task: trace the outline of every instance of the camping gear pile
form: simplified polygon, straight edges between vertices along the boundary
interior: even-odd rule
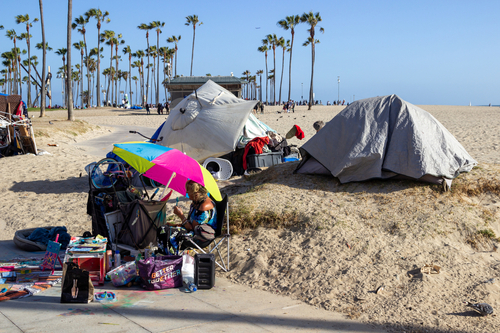
[[[23,118],[23,114],[28,115],[23,109],[24,105],[20,95],[8,95],[0,94],[0,157],[29,153],[38,154],[33,129],[29,117]]]

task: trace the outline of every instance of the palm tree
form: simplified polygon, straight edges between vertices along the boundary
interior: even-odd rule
[[[79,76],[81,81],[83,78],[83,72],[82,74],[83,68],[83,60],[85,44],[84,41],[79,41],[78,43],[74,43],[73,46],[75,49],[79,50],[81,54],[81,59],[80,72]],[[80,87],[81,106],[83,109],[83,82],[81,82]],[[88,67],[87,70],[88,72]]]
[[[86,16],[85,19],[81,14],[79,17],[75,18],[73,25],[72,23],[72,28],[73,30],[78,27],[80,26],[80,28],[78,28],[78,32],[80,32],[83,36],[83,40],[85,53],[85,57],[86,61],[85,66],[87,69],[87,85],[89,92],[90,90],[90,85],[89,66],[87,62],[88,58],[87,46],[86,39],[86,31],[85,26],[89,21],[90,17]],[[82,87],[81,91],[83,96],[83,82]],[[83,72],[79,75],[83,78]],[[82,53],[83,55],[83,51],[82,49]],[[82,103],[82,107],[83,109],[83,105]]]
[[[249,75],[251,74],[249,70],[247,70],[245,71],[241,74],[246,76],[247,87],[246,92],[246,97],[249,98]]]
[[[138,26],[138,29],[146,31],[147,47],[146,51],[147,50],[149,50],[149,30],[153,29],[152,28],[151,26],[144,23],[142,23],[142,24]],[[147,97],[149,89],[149,70],[148,70],[147,81],[146,85],[145,104],[147,104]],[[149,68],[150,63],[149,58],[149,53],[148,56],[148,63],[147,68]]]
[[[131,72],[132,63],[131,61],[132,57],[132,53],[131,49],[129,45],[125,46],[122,51],[126,56],[128,53],[129,63],[129,70],[128,74],[129,82],[129,92],[130,100],[131,102],[132,94],[132,88],[131,81],[132,77]]]
[[[198,16],[196,15],[191,15],[186,17],[187,22],[184,24],[188,26],[191,25],[193,26],[193,37],[192,50],[191,65],[190,76],[192,76],[193,61],[194,53],[195,34],[196,24],[200,25],[199,26],[203,24],[203,22],[199,22]]]
[[[133,76],[131,79],[135,81],[136,89],[135,96],[136,94],[136,100],[135,104],[137,105],[137,82],[138,80],[137,76]],[[132,104],[132,94],[130,97],[130,101]]]
[[[315,39],[315,28],[318,23],[322,21],[322,19],[319,12],[315,13],[315,15],[312,11],[308,13],[304,12],[301,17],[301,22],[306,22],[310,27],[308,31],[310,35],[307,40],[303,44],[303,46],[307,46],[311,44],[312,59],[311,80],[309,96],[308,110],[310,110],[312,105],[313,93],[313,80],[314,74],[315,52],[315,45],[320,41]],[[324,34],[324,29],[320,26],[320,32]]]
[[[20,15],[16,16],[16,23],[18,24],[25,23],[26,25],[26,40],[28,52],[28,59],[31,59],[30,50],[30,40],[31,34],[30,36],[29,30],[33,23],[38,22],[38,18],[36,18],[32,21],[30,23],[30,19],[28,14],[24,15]],[[31,103],[31,84],[30,86],[31,79],[27,80],[27,88],[28,92],[27,97],[27,102],[29,106]],[[31,65],[32,64],[28,63],[28,77],[31,77]]]
[[[138,80],[140,81],[141,85],[141,90],[140,94],[142,94],[142,80],[141,69],[141,65],[140,60],[137,60],[132,63],[132,68],[138,68],[139,76]],[[137,89],[137,81],[136,84],[136,105],[137,103],[137,94],[138,96]],[[135,52],[133,55],[134,56],[136,56]]]
[[[174,45],[176,46],[174,47],[175,53],[174,51],[175,59],[175,71],[174,75],[176,78],[177,74],[177,49],[178,51],[177,43],[181,40],[181,36],[180,34],[177,38],[174,34],[173,36],[168,38],[167,41],[169,43],[175,43]]]
[[[138,50],[132,55],[140,59],[140,63],[139,70],[141,77],[141,83],[140,81],[141,87],[141,104],[144,108],[146,101],[145,90],[144,71],[144,64],[143,57],[145,56],[145,52],[142,50]]]
[[[125,42],[122,38],[122,34],[118,34],[116,39],[115,40],[115,47],[116,69],[116,73],[118,73],[118,62],[121,57],[118,54],[118,49],[120,44],[124,44]],[[119,92],[117,88],[117,83],[115,80],[115,104],[118,105],[118,96]]]
[[[289,73],[289,82],[288,101],[290,101],[291,88],[292,68],[292,56],[293,46],[294,40],[295,28],[300,22],[300,16],[298,15],[294,15],[290,16],[287,16],[285,19],[278,21],[277,25],[285,30],[289,30],[290,28],[292,38],[291,39],[290,52]]]
[[[257,70],[256,74],[259,75],[260,79],[260,97],[259,99],[261,103],[262,101],[262,78],[263,70]]]
[[[101,35],[101,42],[105,42],[106,45],[110,45],[110,53],[111,51],[110,58],[110,67],[112,67],[113,52],[113,48],[115,37],[115,32],[110,30],[105,30]],[[110,99],[109,90],[109,85],[111,81],[111,77],[108,80],[108,86],[106,94],[108,100],[112,100]],[[111,71],[110,74],[111,75]]]
[[[154,28],[156,28],[157,36],[157,50],[159,50],[160,49],[159,44],[159,36],[161,32],[162,34],[161,28],[165,26],[165,22],[155,21],[154,21],[149,24]],[[160,58],[158,55],[157,60],[157,73],[156,92],[156,104],[160,103],[159,102],[159,64]]]
[[[72,0],[68,0],[68,9],[67,32],[67,59],[68,73],[71,69],[71,45],[72,47],[71,41],[71,37],[72,7]],[[74,121],[73,106],[72,80],[69,77],[67,81],[68,104],[68,121]]]
[[[5,52],[1,54],[1,58],[4,59],[2,63],[8,70],[8,79],[9,85],[8,90],[8,94],[12,94],[13,92],[12,78],[14,63],[14,54],[11,52]]]
[[[103,13],[100,9],[93,8],[84,14],[88,18],[95,18],[97,21],[98,38],[97,57],[97,89],[100,89],[100,53],[101,49],[100,45],[101,39],[101,35],[100,31],[101,27],[101,22],[106,21],[104,22],[110,23],[110,18],[105,19],[109,14],[108,10]],[[100,91],[97,95],[97,107],[101,107]]]
[[[151,97],[151,103],[153,100],[153,88],[157,89],[156,88],[155,81],[154,73],[155,75],[156,68],[156,64],[157,50],[155,45],[151,46],[150,47],[147,51],[150,56],[153,57],[153,62],[150,66],[149,68],[150,68],[152,74],[151,77],[151,85],[150,83],[151,89],[151,94],[150,99]]]
[[[161,82],[165,82],[166,78],[166,74],[167,70],[166,67],[167,57],[170,58],[171,54],[175,51],[167,47],[162,47],[159,49],[159,53],[162,57],[163,63],[163,68],[164,80]],[[167,99],[167,95],[166,86],[164,83],[164,89],[165,99]]]
[[[92,106],[94,105],[93,101],[94,95],[94,88],[95,84],[94,75],[95,72],[97,67],[97,63],[95,59],[91,57],[93,56],[92,51],[92,49],[89,55],[90,56],[86,60],[90,74],[91,84],[91,89],[89,90],[87,95],[88,97],[87,103]]]
[[[62,56],[63,63],[63,67],[64,71],[63,74],[64,86],[66,86],[66,82],[68,77],[66,63],[65,64],[67,50],[66,48],[62,48],[55,51],[56,54]],[[64,104],[67,104],[67,97],[65,93],[64,100]]]
[[[39,0],[40,16],[41,27],[42,37],[42,41],[43,57],[42,64],[43,68],[42,69],[42,78],[45,79],[46,57],[47,44],[45,40],[44,20],[43,17],[43,5],[42,0]],[[45,101],[46,91],[44,82],[42,80],[41,90],[41,94],[40,113],[40,117],[44,117],[45,115]]]
[[[286,44],[283,37],[281,37],[279,41],[279,46],[282,47],[283,51],[282,62],[282,67],[280,84],[279,95],[279,102],[281,105],[281,97],[282,85],[284,70],[285,52],[290,50],[290,40],[286,40]]]
[[[18,88],[17,84],[18,80],[17,74],[18,72],[17,59],[18,59],[16,43],[17,35],[14,29],[10,30],[7,30],[6,35],[7,37],[13,41],[14,47],[14,57],[15,59],[12,65],[15,66],[13,75],[14,77],[14,84],[15,90],[14,88],[14,93],[18,94]]]
[[[269,81],[270,81],[271,87],[272,89],[274,86],[275,80],[275,76],[274,69],[272,69],[268,72],[270,73],[268,77]]]
[[[266,104],[268,104],[268,74],[267,57],[267,52],[269,49],[265,43],[263,44],[265,45],[260,46],[258,49],[259,52],[263,52],[265,55],[266,73]],[[267,40],[265,40],[266,42],[267,44]],[[264,40],[263,41],[264,43]]]
[[[105,57],[100,53],[104,50],[101,46],[100,50],[96,47],[95,47],[90,50],[89,55],[90,59],[89,60],[90,70],[92,73],[92,77],[94,81],[92,85],[91,93],[92,97],[92,105],[97,105],[95,106],[100,107],[99,103],[98,105],[93,103],[94,93],[94,88],[96,88],[97,96],[97,102],[100,102],[101,86],[97,84],[94,78],[94,72],[97,72],[97,76],[97,80],[99,81],[100,73],[98,73],[97,70],[98,62],[100,61],[99,59],[95,60],[91,57],[95,56],[99,56],[97,57],[101,58]]]
[[[276,66],[275,65],[275,51],[278,41],[276,34],[268,34],[266,37],[262,42],[267,45],[268,44],[270,45],[273,51],[273,72],[275,73]],[[275,84],[274,86],[273,84],[273,102],[275,105],[276,99]]]

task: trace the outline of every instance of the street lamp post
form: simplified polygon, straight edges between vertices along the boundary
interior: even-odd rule
[[[339,103],[340,99],[339,95],[340,87],[340,76],[338,76],[338,100],[337,100]]]
[[[303,99],[303,83],[301,83],[301,89],[302,87],[301,94],[301,102]]]

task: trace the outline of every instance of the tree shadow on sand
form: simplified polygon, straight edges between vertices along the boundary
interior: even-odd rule
[[[88,192],[89,188],[89,181],[87,175],[80,177],[72,177],[67,179],[61,180],[41,180],[22,182],[15,182],[13,186],[9,190],[13,192],[32,192],[38,194],[60,194],[81,193]]]

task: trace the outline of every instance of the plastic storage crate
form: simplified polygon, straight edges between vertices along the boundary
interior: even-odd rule
[[[249,155],[246,156],[247,168],[248,169],[266,167],[268,167],[282,163],[282,153],[280,152],[275,152],[273,153],[268,153]]]

